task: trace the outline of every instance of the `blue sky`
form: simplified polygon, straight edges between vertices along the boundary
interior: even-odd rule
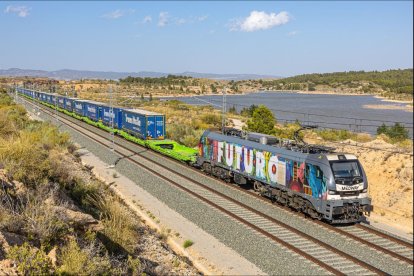
[[[369,1],[333,2],[246,2],[196,2],[192,1],[174,2],[105,2],[0,2],[0,69],[17,68],[50,70],[69,69],[134,72],[141,71],[153,71],[175,73],[190,71],[209,73],[251,73],[287,76],[305,73],[359,70],[381,70],[413,67],[413,2],[373,2]]]

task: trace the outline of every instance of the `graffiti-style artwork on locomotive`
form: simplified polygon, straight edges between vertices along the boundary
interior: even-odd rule
[[[326,180],[321,169],[315,165],[303,162],[293,161],[266,151],[262,151],[249,147],[231,143],[217,141],[206,137],[202,137],[203,141],[199,145],[199,155],[204,157],[204,158],[231,168],[235,171],[239,171],[255,178],[266,182],[273,186],[278,184],[297,192],[306,194],[316,198],[327,199],[327,189]]]

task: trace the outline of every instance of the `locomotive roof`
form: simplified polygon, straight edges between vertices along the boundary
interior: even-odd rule
[[[208,137],[214,139],[223,141],[230,142],[241,145],[250,147],[252,148],[270,152],[274,153],[281,154],[288,157],[293,158],[297,160],[300,159],[303,161],[310,155],[308,154],[302,153],[300,152],[296,152],[282,148],[263,144],[233,136],[229,136],[214,132],[207,130],[205,133]]]
[[[207,129],[203,135],[216,140],[229,142],[243,146],[247,146],[256,149],[274,153],[279,154],[283,157],[303,162],[318,163],[328,164],[329,161],[340,160],[339,156],[344,156],[346,160],[354,160],[358,158],[354,155],[343,153],[307,153],[299,152],[276,146],[267,145],[252,141],[248,140],[235,136],[230,136],[208,130]]]

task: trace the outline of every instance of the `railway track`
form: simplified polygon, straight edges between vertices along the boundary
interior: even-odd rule
[[[185,175],[170,168],[164,165],[156,163],[154,161],[138,152],[126,147],[118,142],[116,143],[120,150],[115,150],[118,154],[143,168],[172,185],[188,193],[218,210],[247,227],[259,233],[274,242],[281,245],[315,263],[330,272],[337,275],[350,274],[387,274],[387,273],[338,249],[299,230],[283,222],[258,211]],[[78,120],[59,114],[60,122],[79,132],[98,143],[108,147],[108,135],[105,136],[98,133],[102,130],[88,125],[88,130],[80,126]],[[180,181],[176,181],[169,178],[155,170],[153,166],[157,166],[175,175]],[[48,108],[41,106],[36,103],[36,106],[52,116],[56,116],[56,113],[52,113]],[[386,245],[380,249],[388,250],[383,252],[390,255],[398,253],[392,252],[390,246],[386,249]],[[403,258],[395,257],[401,260],[409,263],[410,257],[408,253]],[[340,229],[347,232],[348,237],[358,237],[352,230],[348,231]],[[402,246],[408,247],[404,241],[397,240],[392,242],[400,241]],[[125,140],[124,143],[140,147]],[[386,234],[382,233],[381,238],[385,239]],[[232,185],[232,188],[240,189],[242,188]],[[264,201],[262,197],[255,195],[257,197]],[[412,263],[412,248],[411,250],[411,265]],[[137,158],[142,159],[138,162]],[[224,182],[227,185],[231,185]]]

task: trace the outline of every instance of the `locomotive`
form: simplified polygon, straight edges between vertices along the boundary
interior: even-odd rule
[[[272,200],[302,212],[316,219],[324,220],[332,224],[353,223],[363,220],[364,214],[368,215],[372,210],[371,200],[367,194],[368,184],[366,173],[355,155],[334,152],[332,148],[317,146],[311,146],[304,143],[293,142],[294,140],[283,140],[273,136],[258,133],[236,134],[234,129],[231,133],[222,134],[207,129],[201,137],[199,145],[199,152],[196,165],[204,171],[228,182],[233,181],[237,184],[241,185],[250,183],[257,192],[272,199]]]

